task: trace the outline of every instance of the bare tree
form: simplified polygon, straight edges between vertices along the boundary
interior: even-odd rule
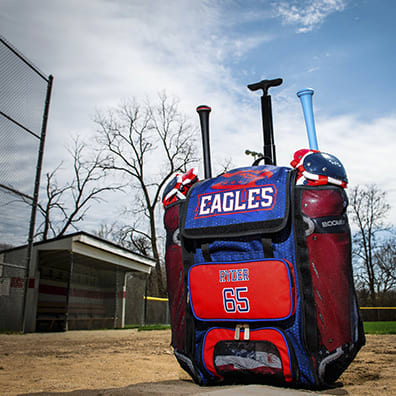
[[[45,187],[45,197],[41,198],[37,206],[37,211],[41,214],[42,220],[40,224],[36,228],[36,232],[35,237],[44,240],[48,239],[49,235],[54,236],[58,234],[57,226],[55,222],[55,218],[62,222],[67,215],[63,199],[65,196],[67,191],[71,189],[71,185],[67,184],[60,187],[56,179],[56,175],[63,163],[62,161],[53,171],[46,174]],[[59,220],[59,213],[61,218]]]
[[[379,259],[379,255],[381,251],[382,245],[381,233],[390,229],[385,222],[390,206],[386,200],[386,193],[373,184],[370,185],[360,186],[359,185],[352,189],[350,196],[350,206],[353,221],[359,230],[353,235],[353,254],[355,258],[355,265],[357,280],[361,287],[368,289],[373,304],[376,300],[376,294],[383,288],[382,277],[385,276],[381,268],[386,268]]]
[[[232,169],[236,167],[235,166],[233,162],[232,157],[225,157],[219,164],[217,174],[221,174],[227,172]]]
[[[185,172],[190,164],[194,162],[195,143],[194,138],[195,132],[184,116],[179,112],[177,100],[163,93],[158,95],[158,102],[147,102],[140,106],[134,99],[108,112],[97,114],[95,121],[98,126],[98,141],[102,149],[107,152],[108,160],[105,169],[117,172],[126,178],[127,182],[133,189],[131,196],[129,214],[132,224],[123,229],[131,241],[141,249],[147,251],[147,241],[149,241],[151,253],[156,261],[155,273],[150,279],[150,292],[162,295],[166,293],[165,281],[161,265],[159,245],[159,236],[157,224],[158,212],[162,189],[176,172]]]
[[[120,225],[117,221],[110,224],[101,224],[99,229],[94,233],[101,238],[114,241],[114,242],[123,247],[140,254],[148,256],[151,255],[151,245],[149,237],[138,234],[134,232],[136,225]]]
[[[95,232],[94,230],[94,234],[103,239],[111,240],[115,241],[116,240],[115,235],[117,232],[117,223],[115,220],[113,223],[109,224],[105,223],[104,225],[103,222]]]
[[[42,220],[36,228],[36,233],[35,237],[41,240],[46,240],[51,237],[58,237],[63,235],[71,228],[77,229],[76,224],[82,222],[86,216],[90,208],[89,204],[93,201],[102,201],[101,195],[107,191],[113,191],[122,189],[122,185],[112,185],[104,183],[106,177],[106,173],[103,169],[103,165],[107,159],[100,154],[96,154],[91,158],[87,157],[87,145],[78,138],[74,139],[72,148],[68,150],[72,157],[73,165],[73,175],[72,180],[59,185],[56,177],[63,163],[59,164],[52,172],[47,173],[44,186],[45,192],[45,197],[40,198],[38,205],[38,211],[41,215]]]
[[[382,294],[386,293],[396,288],[396,239],[394,235],[388,239],[384,241],[380,247],[375,253],[375,263],[378,268],[377,275],[378,280],[377,285],[377,293]]]

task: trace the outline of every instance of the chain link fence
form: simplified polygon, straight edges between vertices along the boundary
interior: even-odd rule
[[[0,265],[0,301],[1,305],[0,322],[0,329],[20,329],[20,319],[22,315],[22,311],[24,295],[24,281],[25,267],[17,265],[2,262]],[[4,313],[9,313],[6,315],[2,314]]]
[[[0,304],[2,308],[0,314],[0,323],[2,328],[25,329],[25,309],[29,275],[29,266],[33,242],[35,220],[38,198],[40,177],[53,77],[45,75],[0,34],[0,147],[1,151],[0,160],[0,251],[21,245],[28,245],[23,258],[19,257],[17,262],[3,263],[0,275]],[[19,318],[20,324],[1,323],[6,319],[10,320],[9,312],[13,312],[12,318]],[[12,265],[19,265],[18,274],[11,274],[17,268]],[[21,310],[21,315],[14,315],[15,309]],[[22,300],[17,308],[13,307],[18,300]]]
[[[38,192],[38,188],[49,103],[52,85],[52,76],[46,76],[4,38],[0,34],[0,145],[1,149],[0,164],[0,249],[28,243],[32,237],[31,233],[32,223]]]

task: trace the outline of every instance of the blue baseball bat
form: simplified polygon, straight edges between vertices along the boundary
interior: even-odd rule
[[[308,88],[297,91],[297,96],[300,98],[303,109],[304,117],[306,126],[310,149],[318,150],[318,145],[315,126],[313,110],[312,97],[314,92],[313,89]]]

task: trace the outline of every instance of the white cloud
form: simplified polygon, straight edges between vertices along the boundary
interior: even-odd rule
[[[277,15],[282,19],[285,24],[298,25],[297,32],[299,33],[303,33],[311,31],[316,27],[323,23],[328,16],[335,12],[340,12],[344,10],[346,6],[346,0],[312,0],[298,1],[294,0],[292,1],[282,1],[277,4]]]
[[[92,136],[94,125],[91,118],[95,110],[118,105],[123,99],[134,96],[139,100],[165,89],[168,93],[179,97],[181,108],[198,125],[195,109],[198,104],[211,105],[211,142],[214,165],[229,156],[236,166],[248,165],[252,160],[244,154],[245,149],[261,151],[263,145],[259,96],[251,93],[237,81],[230,67],[251,51],[274,38],[276,33],[267,33],[264,27],[256,32],[239,33],[233,28],[239,23],[266,21],[273,15],[264,5],[261,13],[239,8],[229,13],[226,2],[211,2],[174,0],[170,2],[156,1],[149,2],[122,0],[117,1],[95,0],[79,1],[43,0],[39,3],[21,0],[17,3],[3,0],[0,21],[8,39],[45,72],[54,74],[54,87],[49,120],[45,159],[47,168],[53,168],[65,154],[64,144],[70,142],[69,135],[76,132],[85,137]],[[391,203],[396,198],[395,183],[389,181],[389,163],[393,153],[392,144],[380,145],[381,155],[376,155],[377,141],[391,142],[396,125],[396,116],[385,117],[365,123],[352,114],[327,119],[318,112],[317,127],[320,148],[337,156],[345,164],[351,183],[377,182],[390,190]],[[306,146],[305,127],[297,96],[286,96],[286,88],[280,87],[273,95],[274,126],[278,163],[287,166],[295,150]],[[320,25],[331,13],[344,11],[346,2],[338,0],[312,0],[275,3],[276,14],[286,24],[296,25],[299,32],[309,31]]]
[[[114,2],[93,0],[82,3],[78,1],[43,1],[39,5],[21,1],[19,9],[12,1],[8,3],[9,14],[3,11],[0,16],[6,24],[10,39],[27,57],[31,59],[45,71],[55,75],[47,141],[46,161],[51,163],[59,158],[59,154],[72,131],[87,135],[93,126],[91,118],[96,109],[116,105],[125,97],[152,95],[163,89],[181,98],[184,111],[194,113],[195,106],[206,100],[214,104],[218,101],[223,103],[232,100],[228,95],[237,88],[230,72],[223,64],[227,58],[236,59],[268,38],[264,35],[255,37],[233,37],[223,30],[225,22],[222,13],[213,5],[193,1],[153,2],[122,1]]]
[[[219,131],[226,130],[235,135],[240,130],[234,118],[242,111],[236,100],[240,90],[227,64],[233,63],[260,44],[271,39],[269,34],[231,34],[233,24],[238,23],[238,18],[225,16],[221,9],[221,4],[189,1],[156,2],[89,0],[83,2],[72,0],[68,2],[58,1],[41,1],[38,5],[22,0],[16,8],[14,1],[4,1],[0,19],[7,38],[21,51],[45,72],[54,74],[54,86],[51,104],[43,172],[54,169],[59,162],[67,156],[65,146],[70,143],[70,134],[78,134],[87,140],[92,136],[94,127],[92,116],[96,110],[116,106],[125,98],[132,97],[142,100],[164,89],[170,94],[180,98],[181,108],[198,126],[198,117],[194,110],[198,104],[207,103],[213,107],[213,138],[216,157],[220,159],[220,151],[216,146],[221,140]]]

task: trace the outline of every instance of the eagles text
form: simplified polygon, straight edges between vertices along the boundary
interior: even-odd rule
[[[272,208],[276,197],[276,188],[271,185],[266,185],[266,186],[233,190],[201,195],[197,208],[197,217],[202,217],[214,215],[222,215],[255,210],[264,210]]]

